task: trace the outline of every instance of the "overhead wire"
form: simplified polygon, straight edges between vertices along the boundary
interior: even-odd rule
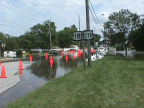
[[[21,8],[11,3],[6,0],[3,1],[8,2],[6,3],[10,4],[15,7],[21,10],[26,12],[27,13],[31,14],[33,16],[38,17],[38,16],[32,13]]]
[[[90,3],[93,11],[96,19],[98,23],[98,24],[100,27],[101,29],[102,27],[100,25],[99,21],[96,14],[91,2],[91,0],[89,0]]]
[[[122,1],[116,0],[115,0],[116,2],[126,9],[130,10],[130,11],[134,12],[131,8],[131,11],[128,7],[130,6],[126,6]]]
[[[89,9],[92,15],[97,26],[102,33],[103,33],[99,26],[98,25],[94,16],[90,8]]]
[[[69,20],[64,17],[62,18],[60,18],[58,19],[62,21],[58,23],[61,23],[59,24],[65,25],[65,20],[72,22],[70,21],[72,20]],[[30,7],[23,3],[19,1],[20,3],[33,10],[37,12],[36,10]],[[56,15],[58,14],[52,13],[50,13],[54,16],[59,17],[61,16]],[[41,13],[40,14],[46,17],[47,19],[46,15],[45,15]],[[33,0],[33,2],[34,2],[34,1]],[[54,5],[53,4],[53,6],[54,6]],[[38,13],[39,13],[39,12],[38,11]],[[73,18],[74,18],[74,17],[73,16]]]
[[[99,22],[97,18],[97,22],[93,14],[91,8],[90,10],[90,6],[89,9],[94,20],[97,26],[101,33],[102,32],[103,33],[101,29],[101,27],[99,23],[98,25]],[[90,1],[91,0],[89,0],[89,1]],[[91,5],[92,7],[92,4]],[[93,10],[94,12],[94,9]],[[95,16],[96,16],[96,15],[95,14]]]
[[[29,25],[31,24],[24,22],[26,23],[20,22],[22,21],[17,21],[12,19],[11,21],[14,21],[12,22],[7,21],[2,19],[4,19],[11,20],[5,17],[1,16],[0,17],[1,19],[0,20],[5,22],[10,23],[17,22],[15,23],[13,24],[17,25],[16,23],[20,23],[21,24],[17,24],[19,25],[27,27],[31,27],[33,25]],[[25,25],[20,25],[22,24],[27,24]]]
[[[30,27],[28,26],[22,25],[14,23],[4,20],[0,19],[1,21],[5,22],[16,25],[24,27]]]
[[[41,22],[41,20],[36,19],[25,14],[12,9],[4,5],[0,4],[2,6],[15,12],[23,15],[33,19]]]
[[[2,24],[0,24],[1,25],[10,27],[19,29],[28,30],[28,29],[21,28],[13,26],[6,25]]]
[[[47,15],[40,13],[34,9],[30,7],[18,0],[19,2],[20,3],[32,10],[44,16],[45,18],[46,16]],[[33,0],[33,2],[34,2],[34,1]]]
[[[36,20],[38,21],[38,19],[35,19],[35,18],[31,17],[29,15],[25,14],[10,8],[2,4],[0,4],[2,6],[6,8],[11,10],[17,13],[21,14],[29,18]],[[46,17],[47,16],[37,11],[34,9],[19,1],[19,3],[20,3],[31,9],[32,10]],[[25,28],[26,26],[20,24],[16,24],[17,23],[9,22],[9,21],[3,20],[4,22],[10,23],[15,25],[18,25],[18,26],[24,26]],[[17,6],[5,0],[4,1],[14,6],[14,7],[19,8],[20,10],[22,10],[26,12],[24,9],[22,9]],[[62,20],[62,22],[58,22],[61,23],[62,25],[65,25],[65,20],[68,20],[64,17],[66,19],[60,18],[60,20]],[[57,14],[53,14],[54,16],[60,17]],[[9,27],[14,27],[14,26],[9,26]],[[27,13],[30,13],[30,12],[27,12]],[[4,25],[4,24],[1,24],[1,25]],[[15,28],[18,28],[18,27],[15,27]],[[35,16],[34,14],[33,16]],[[5,25],[8,26],[8,25]],[[33,1],[34,2],[34,1]],[[39,21],[40,21],[40,20]],[[70,21],[70,20],[69,20]],[[63,23],[62,23],[63,22]],[[27,26],[28,27],[28,26]]]

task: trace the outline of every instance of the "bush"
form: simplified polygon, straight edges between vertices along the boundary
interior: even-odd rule
[[[18,54],[22,54],[22,50],[21,49],[17,49],[16,52]]]
[[[29,53],[30,51],[31,50],[25,49],[25,51]]]

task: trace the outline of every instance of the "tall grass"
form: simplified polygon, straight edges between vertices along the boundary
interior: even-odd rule
[[[54,79],[41,88],[36,91],[33,92],[21,99],[13,103],[8,105],[7,107],[12,108],[27,108],[31,107],[36,108],[87,108],[143,108],[144,106],[144,61],[142,60],[130,59],[122,57],[107,55],[102,60],[98,60],[94,62],[92,62],[92,66],[90,67],[86,67],[86,70],[83,69],[83,66],[81,66],[76,69],[75,69],[68,73],[63,77],[58,78]]]

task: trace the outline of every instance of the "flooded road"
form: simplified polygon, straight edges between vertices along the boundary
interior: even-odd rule
[[[11,88],[5,91],[0,94],[0,108],[5,106],[5,104],[7,104],[23,97],[29,93],[41,87],[46,83],[50,81],[51,79],[63,76],[71,70],[84,63],[82,58],[75,59],[77,60],[72,60],[72,58],[70,58],[68,63],[66,63],[65,56],[54,56],[54,64],[52,70],[50,67],[49,59],[47,60],[45,60],[45,56],[38,55],[40,56],[33,56],[33,63],[30,67],[26,67],[23,72],[23,73],[20,77],[21,81],[17,84]],[[22,60],[24,65],[24,63],[29,63],[29,58],[26,58]],[[15,74],[19,74],[19,71],[18,73]]]

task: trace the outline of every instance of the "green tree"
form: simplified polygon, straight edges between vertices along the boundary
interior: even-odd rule
[[[52,46],[57,46],[58,42],[58,39],[56,31],[56,27],[54,22],[50,22],[49,20],[44,22],[42,23],[44,24],[39,24],[35,25],[32,27],[31,27],[30,31],[26,32],[25,34],[20,36],[19,39],[19,43],[21,47],[22,48],[27,49],[38,48],[47,49],[45,48],[50,48],[50,34],[51,32]]]
[[[93,34],[94,36],[94,40],[91,40],[91,45],[94,46],[94,42],[98,42],[99,43],[101,36],[98,34]]]
[[[144,51],[144,23],[143,23],[138,30],[133,31],[132,34],[131,34],[129,39],[132,41],[132,44],[136,50],[140,51]]]
[[[70,26],[72,27],[65,27],[64,30],[59,31],[58,34],[58,43],[59,47],[63,48],[66,47],[70,47],[70,45],[75,44],[77,44],[77,42],[74,42],[73,39],[73,32],[77,31],[77,29],[75,25]]]
[[[54,22],[50,22],[49,20],[47,21],[46,21],[42,24],[38,24],[32,27],[31,30],[31,35],[35,37],[35,41],[38,41],[35,43],[39,46],[36,47],[39,47],[43,49],[44,48],[50,48],[50,32],[51,34],[52,46],[57,46],[58,40],[56,31],[56,27]]]
[[[13,36],[6,38],[6,42],[5,43],[6,45],[5,50],[14,50],[18,48],[19,48],[18,42],[18,38],[16,37],[11,37]]]
[[[122,9],[118,12],[113,12],[113,13],[109,15],[109,19],[104,25],[105,29],[104,32],[106,39],[107,37],[111,40],[116,40],[113,38],[117,38],[114,36],[119,36],[117,39],[122,41],[119,42],[123,44],[124,43],[124,39],[122,38],[126,38],[125,34],[130,34],[131,31],[136,30],[139,26],[140,22],[141,24],[140,17],[140,16],[135,13],[129,12],[131,11],[124,9]],[[120,35],[118,34],[116,34],[116,30],[119,30],[120,34],[122,34],[120,38]],[[111,42],[114,44],[113,42],[115,41]],[[115,42],[116,44],[116,41]]]

